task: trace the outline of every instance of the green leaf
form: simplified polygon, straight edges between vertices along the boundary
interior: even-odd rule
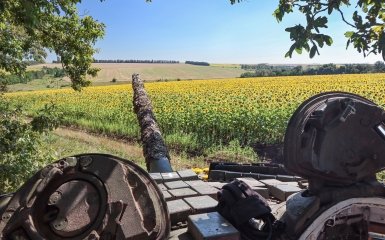
[[[354,32],[352,31],[349,31],[345,32],[344,36],[345,34],[345,37],[350,38],[353,36]]]
[[[374,26],[373,25],[372,30],[378,34],[382,33],[384,29],[384,26]]]
[[[281,22],[283,18],[284,14],[284,10],[283,12],[281,8],[277,8],[274,12],[273,15],[279,23],[280,22]]]
[[[297,53],[298,54],[302,54],[302,48],[295,48],[295,50]]]
[[[346,45],[346,49],[348,49],[349,46],[351,41],[349,38]]]
[[[327,28],[327,25],[326,25],[328,21],[328,20],[325,16],[323,17],[319,17],[314,21],[314,25],[321,28]]]
[[[310,58],[313,58],[315,55],[317,51],[317,46],[315,45],[314,44],[310,51],[310,55],[309,53]]]
[[[318,44],[321,48],[324,46],[324,42],[321,34],[317,34],[313,36],[313,38]]]
[[[292,32],[295,28],[296,27],[289,27],[284,29],[286,30],[284,31],[288,32]]]
[[[353,30],[344,32],[345,37],[349,39],[346,44],[346,49],[351,45],[360,53],[366,56],[370,53],[381,53],[382,46],[381,39],[381,35],[385,33],[385,0],[362,0],[356,1],[356,9],[352,12],[345,9],[344,6],[349,6],[352,1],[348,0],[295,0],[291,1],[283,0],[279,0],[279,7],[283,8],[285,13],[290,13],[286,9],[286,5],[294,6],[297,11],[305,17],[305,27],[298,25],[285,30],[290,33],[290,39],[303,49],[307,50],[304,46],[304,42],[313,42],[319,49],[326,45],[331,46],[334,40],[329,36],[320,33],[321,29],[327,27],[329,16],[326,15],[326,11],[330,14],[337,11],[341,11],[341,21],[346,23]],[[315,56],[315,53],[319,54],[318,50],[311,50],[310,56]],[[293,51],[288,51],[287,56],[291,55]]]
[[[329,46],[331,46],[333,42],[333,39],[331,37],[327,36],[325,40],[326,44]]]
[[[292,54],[295,48],[296,48],[296,44],[294,44],[290,47],[289,51],[285,54],[285,57],[290,57],[291,59],[292,55]]]

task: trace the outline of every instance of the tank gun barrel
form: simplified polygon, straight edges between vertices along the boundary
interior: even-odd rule
[[[132,77],[133,96],[133,100],[134,112],[136,113],[137,117],[140,127],[141,135],[141,139],[143,146],[143,153],[145,158],[147,170],[150,172],[173,172],[170,162],[170,158],[169,154],[168,149],[163,138],[159,127],[152,109],[152,105],[150,100],[144,87],[144,84],[139,75],[140,74],[133,74]]]

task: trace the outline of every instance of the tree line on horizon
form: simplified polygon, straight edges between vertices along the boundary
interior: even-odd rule
[[[95,59],[94,58],[93,63],[148,63],[167,64],[178,64],[181,62],[174,60],[147,60],[129,59],[124,59],[126,60],[120,59]],[[53,63],[60,63],[60,60],[54,60]]]
[[[385,73],[385,63],[382,61],[378,61],[373,64],[342,64],[338,65],[331,63],[318,66],[304,67],[300,65],[298,66],[291,66],[287,65],[279,66],[275,66],[267,64],[242,64],[240,68],[250,71],[241,74],[240,78],[255,77],[282,76],[290,76],[313,75],[320,75],[343,74],[352,74],[375,73]]]
[[[148,63],[167,64],[179,64],[180,62],[181,61],[171,60],[148,60],[128,59],[124,60],[120,59],[95,59],[94,58],[93,63]],[[199,61],[185,61],[185,64],[197,65],[202,66],[209,66],[211,65],[207,62]],[[53,60],[52,63],[61,63],[60,59],[56,59],[58,60]]]
[[[197,65],[202,66],[209,66],[211,65],[207,62],[197,61],[185,61],[185,64]]]
[[[166,64],[178,64],[181,62],[174,60],[152,60],[154,59],[148,60],[128,59],[124,60],[120,59],[110,60],[105,60],[101,59],[101,60],[94,59],[93,63],[149,63]]]

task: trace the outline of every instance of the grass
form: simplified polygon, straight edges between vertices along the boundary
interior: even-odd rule
[[[136,143],[130,143],[125,141],[121,141],[109,138],[103,136],[93,135],[86,132],[64,128],[60,128],[56,130],[46,138],[46,144],[53,152],[55,159],[60,159],[64,157],[70,156],[83,153],[102,153],[114,155],[134,162],[144,168],[145,168],[145,162],[142,151],[142,147]],[[206,164],[203,156],[199,157],[190,157],[183,153],[179,153],[171,152],[171,163],[174,170],[189,169],[195,167],[203,168]]]
[[[103,137],[92,135],[88,133],[81,131],[72,130],[64,128],[59,128],[53,132],[47,142],[55,152],[55,156],[58,158],[87,152],[100,153],[106,153],[116,155],[120,157],[128,159],[133,161],[143,166],[144,166],[144,160],[140,146],[138,144],[128,143],[122,141],[118,141],[110,139]]]
[[[70,87],[70,81],[59,78],[55,78],[45,77],[42,79],[36,79],[31,81],[27,83],[20,83],[7,86],[10,92],[25,91],[32,91],[48,89],[58,89],[68,87]]]
[[[65,128],[58,128],[46,137],[45,142],[47,146],[53,153],[55,159],[60,159],[69,156],[85,153],[102,153],[114,155],[134,162],[145,169],[145,161],[143,155],[142,148],[139,144],[110,138],[104,136],[91,134],[83,131]],[[191,156],[185,152],[180,152],[170,151],[171,159],[171,164],[174,170],[178,170],[196,168],[196,167],[201,168],[208,167],[209,161],[218,160],[229,162],[242,162],[244,163],[257,162],[258,159],[252,148],[245,147],[247,148],[240,147],[239,143],[235,141],[226,146],[219,146],[211,149],[199,156]]]

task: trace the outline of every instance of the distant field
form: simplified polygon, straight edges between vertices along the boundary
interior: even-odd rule
[[[153,81],[160,80],[195,79],[229,78],[239,77],[245,71],[241,69],[239,65],[235,64],[216,64],[212,66],[198,66],[186,64],[152,64],[130,63],[97,63],[92,65],[101,69],[96,78],[91,78],[95,83],[106,82],[110,82],[114,77],[119,81],[131,81],[131,77],[133,73],[139,73],[144,80],[149,80]],[[32,69],[41,68],[42,66],[55,67],[61,67],[61,64],[43,64],[41,65],[36,65],[29,68]]]

